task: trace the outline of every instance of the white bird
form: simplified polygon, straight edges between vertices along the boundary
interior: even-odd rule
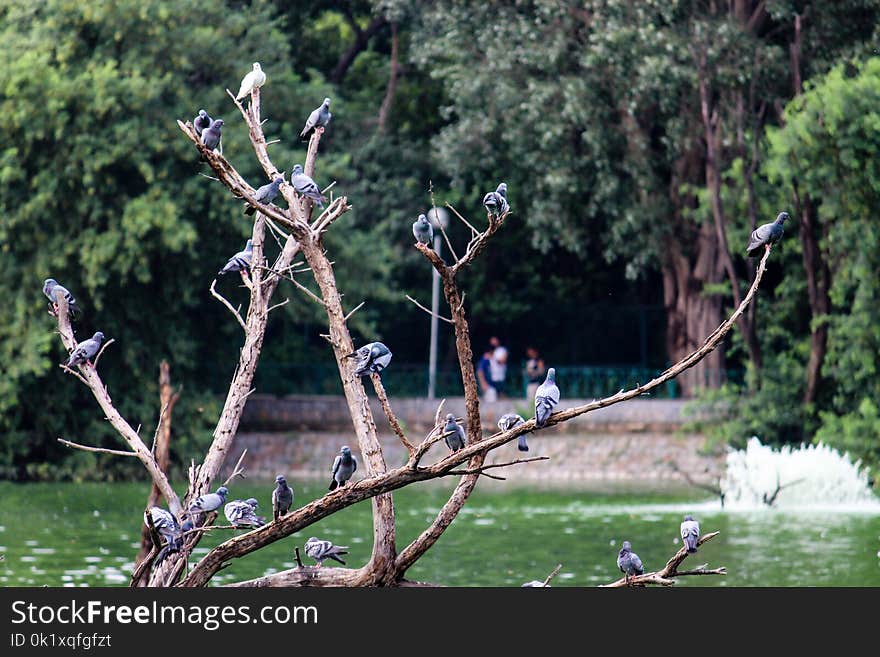
[[[246,74],[242,80],[239,91],[235,100],[240,100],[249,94],[255,89],[260,87],[266,82],[266,75],[262,70],[259,62],[253,62],[253,70]]]

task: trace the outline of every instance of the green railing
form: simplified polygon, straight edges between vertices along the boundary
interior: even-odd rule
[[[331,365],[266,362],[258,367],[255,383],[256,392],[282,396],[292,394],[342,395],[342,390],[336,367]],[[660,374],[663,370],[634,366],[557,366],[557,380],[565,398],[598,398],[613,394],[622,388],[627,389],[648,381]],[[420,397],[426,395],[428,384],[428,367],[423,364],[393,363],[382,374],[383,384],[390,395],[401,397]],[[437,398],[463,396],[460,371],[456,368],[439,368],[437,373],[436,394]],[[507,395],[513,397],[526,397],[526,380],[523,371],[515,369],[507,373]],[[651,399],[672,399],[680,396],[680,387],[673,379],[651,393]],[[726,371],[725,378],[736,381],[742,378],[742,372]]]

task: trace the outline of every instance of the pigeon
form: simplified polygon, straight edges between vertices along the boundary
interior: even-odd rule
[[[291,175],[291,183],[297,192],[303,196],[313,200],[320,208],[324,207],[323,203],[327,199],[321,194],[320,190],[312,178],[304,174],[302,166],[298,164],[293,167]]]
[[[313,130],[323,130],[329,122],[332,116],[329,110],[331,100],[328,96],[324,100],[321,106],[312,111],[306,122],[304,127],[299,136],[304,140],[307,140]]]
[[[783,223],[790,218],[788,212],[780,212],[774,222],[761,225],[751,233],[749,242],[747,248],[747,253],[749,257],[758,257],[762,246],[769,246],[777,242],[782,238],[784,231]]]
[[[294,497],[294,492],[292,488],[287,485],[285,477],[279,474],[276,478],[276,487],[273,491],[272,498],[273,516],[275,520],[287,514],[292,504]]]
[[[379,373],[389,364],[392,357],[390,350],[382,342],[372,342],[345,356],[347,358],[357,358],[354,376],[363,376],[372,373]]]
[[[558,405],[560,398],[560,391],[556,384],[556,373],[555,368],[549,368],[545,380],[537,389],[535,393],[535,425],[540,428],[544,426],[552,413],[555,406]]]
[[[259,502],[254,498],[250,498],[246,500],[235,500],[228,503],[224,506],[224,513],[228,521],[236,528],[245,527],[259,527],[265,524],[265,518],[258,517],[255,512]]]
[[[624,541],[618,555],[617,562],[618,567],[625,575],[627,582],[630,576],[643,574],[644,570],[642,562],[636,553],[632,552],[630,541]]]
[[[350,447],[343,445],[339,453],[335,458],[331,470],[332,478],[329,488],[330,492],[334,490],[339,486],[343,486],[352,476],[357,469],[357,462],[351,451]]]
[[[420,214],[412,226],[412,232],[417,242],[425,244],[431,249],[434,235],[433,227],[425,214]]]
[[[550,585],[546,583],[545,585],[543,581],[534,580],[526,582],[521,585],[521,587],[550,587]]]
[[[144,522],[149,528],[148,512],[152,522],[153,526],[166,543],[156,556],[155,563],[160,563],[169,553],[178,551],[182,543],[182,530],[173,514],[166,510],[158,506],[154,506],[144,512]]]
[[[252,239],[248,239],[244,250],[239,252],[232,256],[226,264],[217,274],[221,276],[231,272],[240,272],[244,275],[249,272],[252,260],[253,252],[253,246]]]
[[[55,279],[49,278],[44,281],[43,291],[44,295],[52,301],[55,314],[57,314],[57,303],[59,298],[62,297],[67,301],[68,307],[71,312],[78,313],[80,309],[73,295],[64,287],[57,283]]]
[[[447,422],[444,428],[444,440],[446,444],[452,452],[456,452],[464,447],[466,443],[466,434],[464,428],[458,424],[454,415],[450,413],[446,417]]]
[[[254,193],[255,200],[264,204],[270,204],[278,195],[280,186],[284,181],[282,177],[276,177],[273,181],[258,188]],[[247,201],[244,206],[244,213],[247,215],[253,215],[257,209]]]
[[[483,204],[489,212],[497,216],[501,216],[509,211],[509,205],[506,197],[507,191],[507,187],[506,183],[501,183],[494,192],[490,192],[485,195],[483,199]]]
[[[688,553],[697,553],[697,545],[700,535],[699,523],[693,519],[692,515],[686,515],[680,526],[680,534]]]
[[[524,419],[520,415],[513,413],[509,413],[502,416],[498,421],[497,425],[501,431],[507,431],[524,423]],[[518,437],[518,451],[529,451],[529,449],[526,438],[526,434],[523,434]]]
[[[104,339],[104,334],[101,332],[96,332],[92,337],[79,343],[71,353],[68,361],[65,366],[69,368],[89,362],[97,354]]]
[[[193,120],[193,126],[197,135],[201,137],[204,130],[210,126],[212,122],[211,118],[204,109],[200,109],[197,116]]]
[[[305,550],[306,554],[317,562],[319,567],[323,566],[323,561],[329,558],[334,560],[344,565],[347,563],[338,556],[347,554],[348,546],[334,546],[331,541],[319,539],[315,537],[310,537],[305,544]]]
[[[217,510],[221,505],[225,504],[228,490],[225,486],[221,486],[215,493],[209,493],[201,496],[191,502],[188,512],[188,514],[199,513],[206,513]]]
[[[200,135],[202,142],[209,150],[213,151],[220,147],[222,127],[225,122],[221,119],[216,119],[211,122],[210,126],[204,129]],[[201,157],[204,161],[204,156]]]
[[[240,100],[249,94],[255,89],[260,87],[266,82],[266,76],[258,62],[254,62],[252,71],[247,73],[242,80],[238,94],[236,96],[236,100]]]

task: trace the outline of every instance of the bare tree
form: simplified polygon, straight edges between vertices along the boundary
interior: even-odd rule
[[[467,445],[431,463],[422,463],[431,446],[443,438],[442,401],[437,408],[433,429],[420,441],[408,437],[398,422],[378,373],[369,377],[389,423],[408,453],[406,462],[391,468],[387,466],[362,378],[354,375],[354,364],[347,356],[356,350],[346,324],[359,305],[346,313],[322,236],[350,207],[345,196],[334,199],[313,219],[313,204],[286,182],[279,188],[289,208],[257,202],[254,190],[224,157],[204,147],[191,124],[177,121],[182,133],[189,138],[231,194],[256,208],[253,230],[253,266],[244,281],[251,295],[245,316],[211,287],[211,293],[222,302],[245,331],[243,346],[210,446],[202,462],[189,468],[189,489],[181,502],[169,483],[165,468],[115,408],[97,370],[98,358],[69,371],[90,388],[110,422],[128,445],[130,450],[108,450],[67,442],[71,447],[138,457],[178,518],[192,500],[208,491],[233,448],[241,415],[251,391],[269,313],[283,303],[271,303],[280,280],[286,279],[325,310],[329,331],[323,336],[331,344],[367,477],[337,489],[261,527],[228,539],[210,551],[187,573],[188,557],[204,532],[219,528],[210,526],[216,514],[210,514],[204,525],[185,533],[182,548],[154,566],[155,548],[137,564],[133,583],[149,572],[150,586],[203,586],[233,559],[244,557],[355,503],[371,499],[374,532],[371,558],[361,568],[318,568],[301,566],[233,586],[396,586],[419,585],[406,579],[406,571],[435,544],[466,502],[480,476],[497,477],[487,470],[541,459],[520,459],[503,464],[485,465],[486,454],[536,429],[533,418],[510,430],[484,436],[465,306],[456,276],[484,250],[495,233],[502,228],[507,215],[487,215],[487,226],[481,231],[452,208],[453,213],[469,228],[471,236],[460,258],[443,232],[454,261],[447,263],[425,245],[415,245],[439,273],[451,317],[465,396]],[[445,476],[461,476],[459,483],[436,517],[419,536],[398,552],[392,491],[414,483]],[[719,345],[755,295],[770,254],[769,246],[757,269],[753,284],[731,317],[715,329],[698,348],[651,381],[613,395],[554,413],[545,426],[552,426],[597,409],[633,399],[667,382],[702,360]],[[281,175],[268,155],[260,114],[260,89],[253,90],[248,109],[233,99],[249,130],[252,147],[268,179]],[[267,227],[283,237],[282,251],[270,266],[263,253]],[[58,311],[59,333],[69,351],[76,345],[63,299]],[[322,132],[317,130],[310,138],[304,170],[313,177]],[[309,272],[317,287],[317,294],[298,281],[297,276]],[[301,253],[308,267],[297,269],[293,261]],[[243,454],[230,479],[242,471]]]

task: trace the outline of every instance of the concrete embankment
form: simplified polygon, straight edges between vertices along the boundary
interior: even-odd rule
[[[723,454],[704,455],[701,451],[705,444],[704,436],[682,432],[684,402],[679,400],[633,400],[586,414],[562,425],[530,434],[528,454],[517,451],[515,441],[491,452],[488,463],[499,463],[527,456],[548,455],[551,460],[505,468],[496,472],[512,482],[579,483],[599,482],[686,483],[678,470],[685,470],[698,482],[716,482],[723,466]],[[344,398],[327,396],[291,396],[281,398],[255,394],[248,402],[236,442],[236,450],[248,448],[247,466],[250,477],[270,479],[280,472],[294,478],[327,476],[334,456],[342,444],[348,444],[359,455]],[[414,398],[392,400],[394,410],[411,440],[418,443],[432,427],[438,402]],[[406,452],[391,430],[377,401],[371,398],[372,408],[388,465],[393,468],[406,460]],[[505,413],[515,411],[527,418],[531,415],[529,402],[523,398],[480,404],[485,432],[495,433],[497,419]],[[444,411],[463,416],[465,409],[463,397],[447,399]],[[447,452],[442,442],[433,446],[424,459],[431,462]],[[562,408],[581,404],[586,400],[564,400]]]

